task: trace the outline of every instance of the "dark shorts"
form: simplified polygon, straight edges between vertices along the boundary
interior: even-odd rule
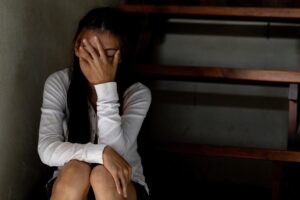
[[[136,190],[137,196],[137,200],[150,200],[150,198],[144,186],[140,185],[139,183],[133,182],[132,182],[134,185]],[[46,184],[46,187],[48,199],[50,199],[51,194],[53,185],[56,179],[55,177],[54,179],[53,179]],[[94,197],[94,195],[92,189],[90,189],[89,194],[89,198],[87,199],[92,200],[96,199]]]

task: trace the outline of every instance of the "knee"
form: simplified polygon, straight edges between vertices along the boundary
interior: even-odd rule
[[[89,177],[91,172],[91,168],[87,163],[80,161],[76,160],[72,160],[67,163],[66,163],[60,173],[62,175],[62,179],[67,179],[64,181],[73,181],[76,179],[83,181],[89,182]],[[70,179],[72,180],[69,180]]]
[[[83,162],[75,160],[70,161],[64,165],[63,169],[61,170],[53,187],[52,193],[57,193],[72,194],[78,196],[85,195],[88,191],[90,185],[89,182],[89,178],[91,170],[90,166],[87,164]]]
[[[70,161],[66,163],[63,167],[63,170],[68,171],[78,171],[81,170],[79,171],[83,170],[84,171],[89,170],[91,169],[89,165],[87,163],[77,160],[70,160]]]
[[[93,188],[95,187],[99,189],[100,188],[111,189],[116,190],[115,182],[114,181],[112,176],[104,166],[100,165],[94,167],[91,173],[90,180],[90,182]]]

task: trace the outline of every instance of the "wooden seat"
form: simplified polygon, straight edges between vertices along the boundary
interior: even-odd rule
[[[273,161],[272,200],[280,199],[280,182],[282,174],[282,166],[284,162],[300,162],[300,155],[299,146],[296,141],[298,122],[298,93],[300,81],[300,71],[268,70],[240,68],[231,68],[219,66],[218,67],[192,66],[177,66],[139,63],[134,67],[140,75],[150,79],[177,80],[205,82],[226,83],[234,83],[252,85],[262,85],[283,86],[288,87],[289,93],[287,99],[289,103],[288,118],[289,127],[285,134],[288,134],[288,146],[286,150],[247,148],[223,146],[217,146],[198,144],[188,144],[184,143],[176,144],[169,143],[165,144],[158,144],[158,148],[166,151],[211,156],[219,156],[241,158]],[[199,6],[180,6],[128,5],[124,4],[119,7],[120,10],[130,13],[143,13],[147,15],[147,21],[150,15],[155,15],[167,17],[177,16],[191,18],[203,18],[201,17],[216,19],[248,19],[274,21],[285,21],[294,22],[300,19],[300,8],[254,8]],[[151,30],[145,28],[144,37],[145,41],[141,41],[146,49],[151,37]]]
[[[231,18],[235,18],[239,17],[239,19],[243,18],[248,19],[250,18],[255,19],[291,20],[300,19],[300,8],[269,8],[247,7],[235,7],[213,6],[195,6],[173,5],[158,6],[156,5],[145,5],[137,4],[133,5],[129,4],[129,5],[124,4],[119,7],[119,9],[125,12],[134,13],[158,14],[171,15],[179,15],[203,17],[206,16],[212,17]]]
[[[218,156],[240,158],[264,160],[274,161],[273,168],[272,195],[272,199],[280,199],[280,183],[282,172],[283,162],[300,162],[300,156],[299,145],[297,145],[296,139],[298,123],[298,94],[300,79],[300,72],[294,71],[266,70],[229,68],[219,67],[201,67],[179,66],[147,65],[145,64],[136,65],[136,69],[139,74],[147,78],[154,79],[163,79],[191,81],[207,81],[219,83],[232,83],[256,85],[260,85],[285,86],[289,88],[289,94],[287,98],[289,102],[289,126],[286,134],[288,134],[288,146],[287,150],[262,149],[254,148],[248,148],[221,146],[217,146],[198,144],[188,144],[182,143],[170,144],[159,144],[158,148],[165,151],[210,156]]]

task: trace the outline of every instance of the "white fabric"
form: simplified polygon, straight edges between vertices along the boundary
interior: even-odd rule
[[[59,168],[72,159],[93,163],[103,164],[102,154],[106,144],[115,149],[121,156],[129,162],[133,169],[132,180],[143,185],[148,189],[143,173],[143,169],[141,163],[141,159],[137,151],[137,137],[144,119],[151,103],[151,92],[147,87],[140,83],[136,83],[130,86],[125,92],[123,96],[123,113],[121,117],[119,114],[119,99],[117,91],[117,84],[113,82],[95,85],[95,89],[97,94],[97,113],[90,105],[89,110],[91,125],[91,141],[93,141],[97,133],[98,139],[98,144],[94,144],[90,142],[86,144],[80,144],[67,142],[67,120],[68,116],[67,101],[67,93],[70,81],[68,69],[64,69],[49,76],[45,84],[43,98],[42,111],[40,123],[38,147],[38,153],[43,163],[50,166],[56,166]],[[58,175],[56,170],[54,176]]]

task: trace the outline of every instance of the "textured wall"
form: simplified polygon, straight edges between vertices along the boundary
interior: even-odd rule
[[[47,76],[58,69],[66,67],[69,63],[69,54],[72,38],[78,22],[82,15],[92,8],[97,6],[110,5],[116,5],[118,0],[110,1],[106,0],[66,0],[62,1],[58,0],[28,0],[24,1],[20,0],[2,0],[0,4],[0,59],[1,63],[0,72],[0,177],[0,199],[4,200],[13,199],[28,199],[28,195],[40,178],[42,165],[37,154],[37,143],[41,101],[43,85]]]

